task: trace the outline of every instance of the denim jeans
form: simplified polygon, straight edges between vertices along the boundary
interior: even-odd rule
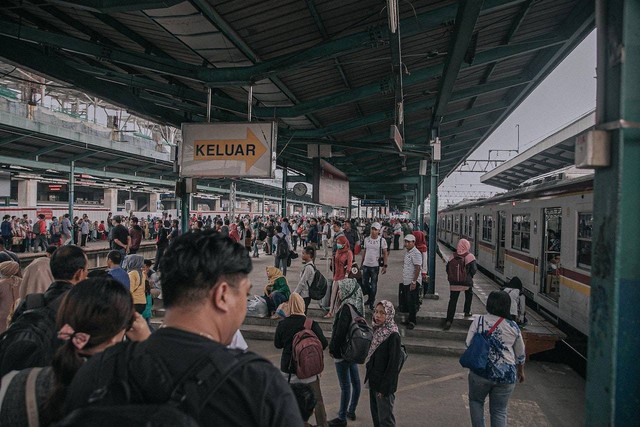
[[[515,384],[499,384],[484,378],[472,372],[469,372],[468,380],[469,386],[469,405],[472,427],[485,427],[484,412],[484,402],[487,395],[489,396],[491,427],[507,427],[507,407],[509,398],[515,388]]]
[[[370,408],[374,427],[394,427],[396,424],[393,409],[395,398],[395,394],[391,394],[387,396],[377,397],[377,391],[371,389],[369,390],[370,404]]]
[[[344,361],[334,363],[335,364],[341,390],[340,409],[339,408],[338,418],[342,420],[346,420],[346,413],[355,413],[361,390],[359,373],[357,364]]]
[[[371,308],[372,310],[375,303],[375,299],[377,291],[377,286],[380,267],[376,267],[362,266],[362,280],[364,289],[369,289],[369,296],[368,300],[370,309]]]
[[[450,299],[448,305],[446,321],[453,321],[453,319],[455,314],[460,291],[450,291]],[[472,287],[467,290],[463,292],[465,293],[464,312],[465,314],[470,313],[471,305],[473,296]]]

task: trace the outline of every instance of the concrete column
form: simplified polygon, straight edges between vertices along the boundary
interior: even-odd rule
[[[147,209],[151,212],[154,212],[159,211],[158,206],[161,199],[160,198],[160,194],[158,193],[151,193],[149,199],[149,209]]]
[[[37,207],[37,187],[38,181],[34,180],[25,180],[23,181],[18,181],[18,206],[22,208],[25,207]]]
[[[118,189],[104,189],[104,206],[110,211],[115,213],[117,211],[118,201]]]

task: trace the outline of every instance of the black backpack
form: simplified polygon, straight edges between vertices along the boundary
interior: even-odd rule
[[[311,299],[315,300],[319,300],[323,299],[327,291],[328,284],[327,280],[319,270],[312,264],[310,264],[314,270],[314,275],[312,280],[309,286],[309,295]]]
[[[172,392],[169,401],[159,404],[130,403],[142,399],[137,392],[129,383],[128,366],[136,343],[132,343],[126,350],[118,354],[115,369],[117,375],[109,385],[95,390],[89,398],[89,406],[74,410],[54,426],[59,427],[111,427],[115,425],[124,426],[167,427],[197,427],[199,415],[214,394],[237,369],[252,361],[271,363],[256,354],[235,350],[223,349],[209,354],[191,368],[176,385]]]
[[[288,258],[289,256],[289,247],[287,242],[285,236],[281,236],[283,237],[277,237],[276,252],[276,256],[279,258]]]
[[[363,364],[366,360],[373,337],[373,331],[364,318],[358,314],[351,304],[347,304],[351,314],[351,320],[345,342],[342,348],[342,358],[346,361],[352,363]]]
[[[13,370],[20,370],[32,367],[41,367],[51,365],[54,354],[61,341],[57,338],[56,321],[57,308],[62,300],[62,296],[53,301],[49,304],[45,305],[43,294],[29,294],[25,300],[25,311],[17,317],[5,332],[0,335],[0,377]]]

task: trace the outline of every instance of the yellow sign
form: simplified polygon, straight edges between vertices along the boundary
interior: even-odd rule
[[[245,139],[205,140],[194,140],[194,160],[237,160],[246,162],[246,170],[250,169],[262,155],[266,153],[267,149],[251,130],[247,128],[247,134]]]

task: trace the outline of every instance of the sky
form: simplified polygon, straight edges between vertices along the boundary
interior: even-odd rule
[[[469,156],[469,159],[488,159],[489,149],[513,150],[517,148],[517,125],[519,123],[521,152],[595,108],[596,96],[596,35],[595,30],[553,71],[488,138],[485,143]],[[482,173],[464,173],[454,172],[438,187],[440,207],[461,201],[464,197],[473,198],[489,195],[484,192],[501,192],[505,190],[479,183]],[[491,153],[491,159],[507,160],[518,155],[514,152],[510,153]]]

